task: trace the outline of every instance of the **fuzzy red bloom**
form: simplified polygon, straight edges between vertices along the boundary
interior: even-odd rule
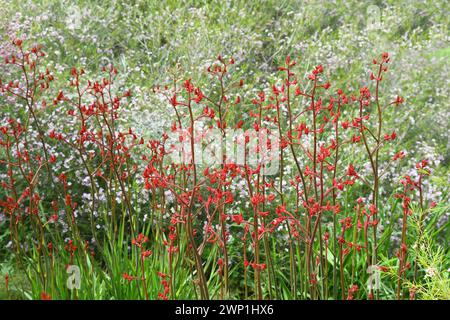
[[[136,246],[140,247],[145,243],[148,241],[148,237],[143,235],[144,234],[140,233],[137,238],[133,238],[132,240],[132,244]]]
[[[141,254],[143,258],[146,258],[150,256],[150,254],[151,256],[153,252],[150,250],[145,250],[147,251],[143,251]]]
[[[40,296],[40,299],[43,300],[52,300],[52,297],[48,294],[44,292],[42,292]]]
[[[130,282],[136,279],[137,278],[130,275],[127,273],[123,273],[123,278],[129,282]]]
[[[244,220],[242,214],[238,214],[240,215],[234,215],[233,214],[232,219],[236,224],[240,225]]]
[[[395,105],[398,105],[403,103],[404,101],[404,100],[401,96],[397,96],[395,101],[394,102]]]
[[[355,170],[354,166],[351,164],[349,164],[347,171],[347,175],[349,176],[353,176],[357,178],[359,177],[356,171]]]

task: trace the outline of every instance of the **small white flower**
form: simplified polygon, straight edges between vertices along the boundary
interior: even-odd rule
[[[431,278],[435,276],[437,273],[437,272],[436,268],[431,267],[426,269],[425,268],[426,276],[425,274],[426,279],[427,277]]]

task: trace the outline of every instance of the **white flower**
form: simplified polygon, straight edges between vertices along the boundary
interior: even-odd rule
[[[435,276],[437,273],[437,272],[436,268],[431,267],[426,269],[425,268],[426,276],[425,274],[426,279],[427,277],[431,278]]]

